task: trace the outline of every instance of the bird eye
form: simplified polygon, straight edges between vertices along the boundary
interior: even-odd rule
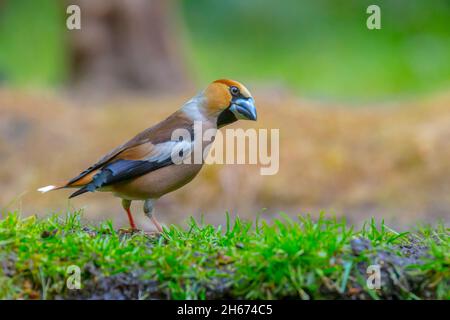
[[[239,95],[240,91],[236,86],[232,86],[231,88],[230,86],[230,91],[233,96],[235,96]]]

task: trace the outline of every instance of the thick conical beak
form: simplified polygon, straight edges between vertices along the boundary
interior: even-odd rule
[[[256,121],[257,119],[257,115],[256,108],[254,104],[254,99],[250,97],[251,98],[239,98],[235,100],[233,100],[231,105],[230,107],[230,111],[234,114],[237,119],[242,119]]]

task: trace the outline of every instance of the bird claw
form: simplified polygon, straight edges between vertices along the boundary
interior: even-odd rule
[[[136,228],[120,228],[118,231],[119,234],[128,234],[132,235],[138,233],[139,233],[142,231]]]
[[[143,232],[147,237],[154,238],[158,238],[162,235],[161,234],[159,231],[145,231]]]
[[[129,235],[142,234],[150,238],[159,238],[161,235],[162,234],[158,231],[146,231],[135,228],[120,228],[117,232],[121,235]]]

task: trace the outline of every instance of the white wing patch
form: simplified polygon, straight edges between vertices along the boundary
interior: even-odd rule
[[[58,187],[51,185],[47,185],[49,186],[42,187],[36,190],[42,193],[44,193],[48,192],[57,188]]]
[[[185,158],[189,157],[192,151],[193,147],[193,143],[190,141],[183,140],[185,141],[169,141],[155,145],[152,153],[147,157],[143,159],[151,162],[162,162],[171,157],[173,164],[181,164]]]

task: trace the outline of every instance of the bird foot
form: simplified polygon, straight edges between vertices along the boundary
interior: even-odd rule
[[[154,238],[159,238],[161,236],[161,232],[157,231],[144,231],[144,233],[147,237]]]
[[[117,232],[121,235],[129,235],[142,234],[150,238],[159,238],[161,235],[162,234],[158,231],[148,231],[142,230],[135,228],[120,228]]]
[[[119,234],[128,234],[132,235],[138,233],[139,233],[142,231],[136,228],[120,228],[118,231]]]

